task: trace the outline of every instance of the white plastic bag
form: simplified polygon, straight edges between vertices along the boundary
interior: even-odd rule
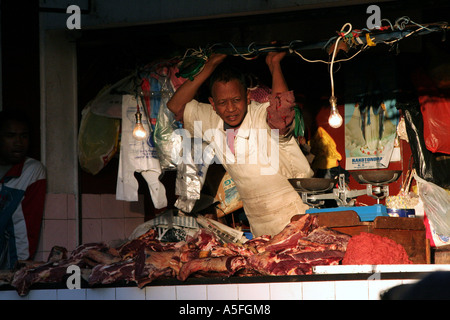
[[[122,130],[120,150],[119,168],[117,181],[116,196],[116,200],[134,201],[138,201],[138,182],[134,176],[134,172],[141,172],[149,187],[154,206],[158,209],[163,208],[167,206],[167,200],[164,186],[158,179],[161,173],[161,169],[155,147],[152,145],[150,135],[148,139],[143,141],[139,141],[133,138],[132,133],[135,123],[134,116],[136,112],[137,102],[134,96],[128,95],[123,95],[122,118]],[[142,113],[142,122],[146,130],[150,130],[148,123],[148,118],[141,102],[139,100],[140,109]]]
[[[432,224],[437,234],[446,236],[450,236],[450,194],[446,190],[431,182],[429,182],[415,175],[418,186],[418,194],[423,203],[425,213]]]

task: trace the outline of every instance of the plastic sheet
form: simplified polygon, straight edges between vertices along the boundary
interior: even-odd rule
[[[147,221],[141,224],[137,227],[135,229],[128,238],[128,240],[136,239],[147,232],[151,229],[155,229],[158,233],[158,239],[161,241],[174,242],[185,241],[187,236],[194,236],[199,229],[199,225],[194,217],[175,215],[172,210],[166,210],[163,214],[153,219]]]
[[[450,236],[450,196],[449,192],[442,188],[415,175],[415,178],[418,184],[418,190],[419,196],[423,203],[425,213],[432,224],[437,234]]]
[[[175,183],[175,193],[178,197],[175,203],[175,207],[186,213],[190,213],[193,209],[196,202],[201,196],[201,191],[205,181],[208,168],[212,162],[214,155],[211,148],[205,149],[207,145],[205,142],[201,142],[198,146],[195,142],[195,139],[191,139],[191,143],[187,145],[191,147],[181,150],[188,153],[181,156],[179,163],[177,163],[177,175]],[[195,161],[195,152],[194,148],[202,147],[202,156],[204,153],[203,161]],[[206,149],[210,152],[205,153]]]

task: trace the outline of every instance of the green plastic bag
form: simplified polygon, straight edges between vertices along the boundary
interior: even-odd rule
[[[304,130],[305,128],[303,116],[301,111],[298,105],[296,105],[294,109],[295,111],[295,121],[294,136],[296,137],[300,137],[304,136]]]
[[[81,168],[85,171],[94,175],[101,171],[116,153],[118,149],[120,129],[120,119],[111,118],[97,115],[92,112],[90,106],[83,108],[78,140],[78,155]]]

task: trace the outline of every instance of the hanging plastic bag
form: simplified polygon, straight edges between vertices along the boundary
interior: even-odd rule
[[[121,119],[122,95],[127,94],[134,94],[137,79],[135,75],[133,74],[122,79],[116,83],[112,85],[107,86],[101,90],[93,100],[89,103],[91,106],[91,110],[94,114],[111,118]]]
[[[296,138],[299,137],[303,137],[305,132],[305,127],[303,115],[301,110],[299,106],[297,104],[294,108],[295,112],[295,124],[294,135]]]
[[[146,108],[149,120],[149,124],[153,132],[155,128],[160,102],[160,86],[158,80],[151,77],[142,77],[141,88],[143,96],[143,100]]]
[[[418,93],[418,100],[420,104],[420,108],[423,118],[423,134],[426,148],[434,153],[441,153],[450,154],[450,138],[446,130],[442,129],[450,127],[450,97],[444,92],[446,91],[440,89],[425,70],[418,69],[413,72],[411,76]]]
[[[220,211],[217,211],[217,217],[220,218],[239,209],[243,207],[243,203],[239,194],[235,183],[231,176],[226,172],[222,179],[217,192],[215,199],[215,201],[219,203],[217,207]]]
[[[93,113],[90,105],[89,105],[83,109],[79,132],[78,143],[78,156],[80,165],[83,170],[94,175],[103,169],[114,155],[117,153],[120,129],[120,120],[108,117],[100,116]]]
[[[178,129],[178,124],[173,113],[167,108],[167,103],[174,93],[167,78],[160,78],[161,88],[161,95],[160,106],[154,133],[155,143],[159,158],[162,171],[163,170],[176,170],[176,165],[172,158],[173,151],[181,149],[178,143],[178,140],[174,134],[174,130]]]
[[[424,211],[434,228],[437,234],[446,236],[450,236],[450,196],[449,192],[442,188],[415,175],[418,186],[418,190],[419,196],[423,203]]]
[[[311,153],[315,155],[314,162],[313,160],[312,167],[315,169],[328,169],[333,168],[339,165],[339,161],[342,160],[342,155],[337,151],[337,146],[334,140],[329,134],[323,127],[318,127],[317,131],[310,143],[311,145]]]
[[[418,176],[425,180],[429,181],[443,188],[450,189],[450,157],[443,157],[442,154],[433,153],[426,148],[423,133],[423,120],[419,105],[417,101],[403,104],[399,106],[403,111],[408,139],[414,161],[414,167]]]
[[[204,184],[209,166],[214,157],[214,153],[211,148],[206,148],[207,144],[203,141],[197,146],[195,139],[191,139],[191,144],[185,142],[183,152],[188,152],[187,154],[181,155],[180,161],[177,161],[177,175],[175,185],[175,193],[178,197],[174,206],[184,212],[188,213],[192,212],[195,204],[201,197],[201,191]],[[195,156],[193,157],[195,150],[193,149],[201,147],[202,153],[202,161],[195,161]],[[187,148],[188,144],[190,148]]]
[[[448,134],[448,130],[443,130],[443,128],[450,128],[450,99],[445,97],[431,96],[425,95],[427,96],[420,96],[419,101],[421,105],[421,111],[423,116],[424,130],[424,138],[427,149],[436,154],[436,152],[450,154],[450,135]]]

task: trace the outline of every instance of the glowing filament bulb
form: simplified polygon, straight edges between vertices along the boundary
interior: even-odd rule
[[[343,119],[339,112],[337,108],[337,99],[333,96],[329,99],[331,106],[331,110],[330,115],[328,121],[329,125],[333,128],[338,128],[342,125],[343,121]]]
[[[133,130],[133,136],[136,140],[141,141],[147,138],[147,132],[143,126],[142,123],[141,118],[142,120],[142,115],[138,110],[136,114],[135,113],[136,122],[135,126]]]

